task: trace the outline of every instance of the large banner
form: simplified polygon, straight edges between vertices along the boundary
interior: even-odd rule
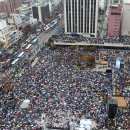
[[[119,58],[117,58],[116,61],[116,66],[115,67],[119,69],[120,69],[121,62]]]

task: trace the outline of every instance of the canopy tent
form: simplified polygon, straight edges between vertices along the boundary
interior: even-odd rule
[[[27,108],[29,106],[30,102],[31,101],[27,99],[23,101],[20,106],[22,108]]]
[[[90,130],[92,127],[92,121],[89,119],[81,119],[80,122],[80,127],[81,129],[84,128],[88,130]]]

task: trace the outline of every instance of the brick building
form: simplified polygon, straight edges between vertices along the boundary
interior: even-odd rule
[[[120,36],[121,22],[122,16],[121,12],[122,14],[122,3],[120,3],[120,0],[113,0],[111,4],[110,10],[108,18],[108,29],[107,36],[110,37],[116,37]]]

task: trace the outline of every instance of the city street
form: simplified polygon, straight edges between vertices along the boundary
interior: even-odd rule
[[[47,43],[49,38],[53,35],[58,33],[60,26],[55,27],[52,31],[51,29],[49,32],[43,32],[39,34],[38,39],[38,44],[34,46],[33,45],[33,49],[31,51],[31,55],[32,53],[31,58],[29,55],[30,53],[26,52],[28,53],[25,53],[25,57],[29,60],[30,64],[35,58],[35,57],[41,49],[45,44],[46,43]],[[9,68],[3,73],[1,71],[1,78],[4,77],[10,73],[16,71],[14,69],[16,68],[11,67]],[[23,48],[21,47],[18,52],[24,51],[23,50]],[[21,62],[22,62],[25,60],[23,59]],[[16,57],[16,55],[12,56],[15,57]]]
[[[33,50],[34,52],[32,56],[30,57],[29,58],[30,61],[32,61],[41,49],[45,44],[46,43],[47,43],[49,38],[53,35],[58,33],[59,27],[58,25],[57,27],[52,30],[50,30],[50,31],[46,33],[47,32],[42,32],[38,37],[39,42],[38,43],[34,48]]]

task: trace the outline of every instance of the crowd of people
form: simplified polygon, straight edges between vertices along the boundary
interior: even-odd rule
[[[73,50],[68,47],[58,47],[54,50],[47,46],[41,50],[37,56],[39,60],[37,64],[33,68],[28,64],[24,67],[22,67],[22,71],[21,75],[15,74],[12,80],[14,87],[10,92],[1,92],[0,99],[0,128],[3,130],[34,130],[40,128],[41,115],[44,113],[46,117],[47,126],[50,127],[65,128],[69,128],[69,122],[72,118],[76,121],[84,117],[91,119],[97,123],[95,129],[105,128],[105,124],[104,119],[107,115],[103,113],[107,111],[103,103],[103,99],[100,93],[105,93],[111,96],[113,92],[112,85],[112,75],[102,72],[87,70],[82,70],[77,67],[77,56],[81,53],[86,55],[89,53],[84,52],[82,47],[77,47]],[[123,111],[120,116],[120,108],[117,113],[117,126],[122,129],[127,129],[129,126],[128,113]],[[106,51],[103,58],[108,60],[110,67],[114,68],[115,60],[119,54],[123,57],[126,56],[126,52],[115,51],[111,54]],[[30,103],[28,107],[24,109],[20,107],[21,103],[26,99],[30,99]],[[123,95],[129,96],[129,92],[124,90],[124,85],[120,83],[120,89],[123,89]],[[124,75],[120,73],[125,71],[122,69],[117,71],[124,79]],[[118,80],[123,82],[126,86],[126,82],[122,79],[118,78]],[[96,51],[94,55],[99,55],[99,51]],[[19,65],[16,70],[21,69]]]
[[[129,55],[129,51],[102,51],[102,53],[103,53],[101,57],[103,58],[101,59],[107,60],[109,61],[109,65],[113,68],[114,68],[113,74],[113,78],[115,85],[116,89],[118,89],[119,93],[117,95],[118,96],[124,97],[124,99],[127,99],[127,108],[119,108],[117,109],[116,122],[117,122],[116,125],[116,129],[126,129],[126,130],[130,128],[129,126],[129,122],[130,123],[128,119],[129,119],[129,115],[130,101],[129,102],[130,98],[130,93],[128,87],[129,85],[130,87],[130,74],[129,70],[130,68],[130,64],[128,59]],[[123,64],[123,66],[119,69],[115,68],[115,66],[116,62],[115,64],[116,59],[120,59],[120,60]],[[116,91],[115,94],[116,95]]]
[[[70,43],[81,42],[85,42],[90,44],[90,43],[94,44],[98,44],[111,43],[116,43],[114,44],[118,43],[116,44],[130,45],[130,38],[128,37],[119,37],[121,38],[117,37],[111,37],[97,38],[92,38],[84,37],[81,35],[75,34],[77,35],[67,35],[63,33],[59,35],[53,37],[55,41],[67,43],[69,42]]]

